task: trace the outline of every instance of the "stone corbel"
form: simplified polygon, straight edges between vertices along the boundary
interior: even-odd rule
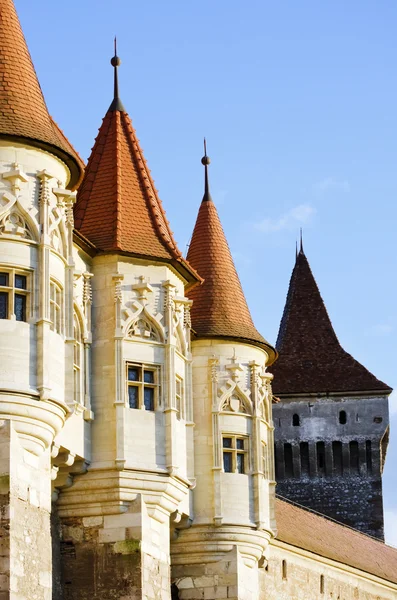
[[[21,189],[21,183],[28,183],[28,176],[24,173],[19,164],[15,162],[13,163],[13,167],[10,171],[3,173],[2,177],[10,182],[11,186],[12,193],[16,195]]]

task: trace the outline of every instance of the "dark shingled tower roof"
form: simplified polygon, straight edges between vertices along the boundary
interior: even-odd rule
[[[0,5],[0,138],[9,139],[39,147],[57,156],[68,166],[71,176],[68,187],[76,187],[81,177],[84,167],[82,160],[49,114],[20,24],[14,5],[13,0],[1,0]]]
[[[75,214],[75,228],[101,251],[122,253],[148,259],[153,259],[172,264],[191,286],[202,280],[184,258],[178,248],[174,238],[130,118],[119,97],[117,72],[120,61],[116,54],[110,62],[114,68],[114,98],[104,118],[89,159],[83,181],[78,191],[74,214]]]
[[[205,191],[194,229],[187,257],[188,261],[204,279],[204,283],[190,291],[188,295],[193,301],[191,313],[193,329],[198,338],[219,338],[235,340],[259,346],[265,349],[269,356],[269,363],[273,362],[277,355],[275,350],[260,334],[255,328],[221,223],[217,211],[210,194],[208,180],[208,171],[209,159],[205,152],[202,162],[205,167]]]
[[[391,391],[390,387],[379,380],[342,348],[338,340],[301,244],[291,278],[287,298],[276,345],[280,357],[272,368],[274,376],[273,390],[276,395],[291,395],[309,393],[352,393],[369,392],[386,394]]]

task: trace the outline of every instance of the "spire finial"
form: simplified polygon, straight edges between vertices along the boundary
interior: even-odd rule
[[[303,249],[303,235],[302,226],[300,229],[300,253],[304,254]]]
[[[208,166],[210,163],[210,159],[207,155],[206,140],[206,138],[204,138],[204,155],[201,161],[205,168],[205,189],[203,199],[203,201],[211,201],[212,199],[209,191],[208,170]]]
[[[118,72],[118,68],[121,64],[121,60],[117,54],[117,38],[115,35],[114,42],[114,55],[111,60],[111,64],[114,68],[114,98],[109,108],[110,111],[125,111],[124,107],[119,97]]]

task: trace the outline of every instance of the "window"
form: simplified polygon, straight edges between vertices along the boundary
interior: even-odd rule
[[[238,473],[242,474],[247,472],[248,468],[248,458],[247,454],[248,438],[231,435],[223,436],[223,468],[225,473]]]
[[[300,426],[300,418],[298,414],[294,414],[293,417],[292,422],[293,426]]]
[[[372,473],[372,459],[371,442],[372,441],[368,440],[366,442],[366,459],[367,473],[370,474]]]
[[[50,281],[50,310],[51,330],[56,332],[60,334],[62,331],[62,291],[59,285],[54,281]]]
[[[324,575],[320,575],[320,593],[323,594],[324,594],[325,590],[325,584]]]
[[[343,475],[343,457],[342,442],[338,441],[333,441],[332,445],[333,467],[335,475]]]
[[[300,453],[301,471],[301,475],[306,476],[308,476],[310,471],[309,447],[308,442],[301,442],[300,445]]]
[[[78,319],[76,315],[74,317],[74,357],[73,361],[74,379],[74,400],[76,403],[83,404],[82,397],[82,374],[83,352],[83,341],[82,337],[80,324]]]
[[[142,409],[153,412],[159,403],[159,368],[154,366],[140,365],[135,365],[129,364],[127,367],[127,388],[129,407],[133,409]]]
[[[343,410],[339,412],[339,423],[342,424],[346,424],[347,420],[347,416],[345,410],[344,412]]]
[[[288,561],[284,560],[282,562],[282,578],[283,580],[287,580],[287,562]]]
[[[351,473],[359,473],[359,449],[358,442],[356,441],[352,441],[349,443],[350,459],[350,469]]]
[[[324,442],[317,442],[316,446],[317,450],[317,464],[318,474],[325,474],[325,446]]]
[[[29,293],[28,288],[28,282],[29,276],[14,269],[0,272],[0,319],[14,319],[20,321],[27,321]]]
[[[184,416],[184,388],[183,381],[180,377],[176,377],[175,388],[176,403],[177,415],[178,420],[185,417]]]
[[[294,475],[293,462],[293,456],[292,445],[289,443],[285,443],[284,446],[284,461],[285,477],[293,477]]]

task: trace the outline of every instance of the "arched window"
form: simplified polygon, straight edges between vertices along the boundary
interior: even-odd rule
[[[300,419],[299,415],[295,413],[293,416],[292,422],[293,426],[300,426]]]
[[[339,412],[339,423],[342,424],[346,424],[347,420],[347,416],[345,411],[343,410]]]
[[[83,388],[83,371],[84,349],[83,339],[80,322],[76,314],[74,314],[74,356],[73,360],[74,382],[74,401],[77,403],[82,405],[84,403]]]

